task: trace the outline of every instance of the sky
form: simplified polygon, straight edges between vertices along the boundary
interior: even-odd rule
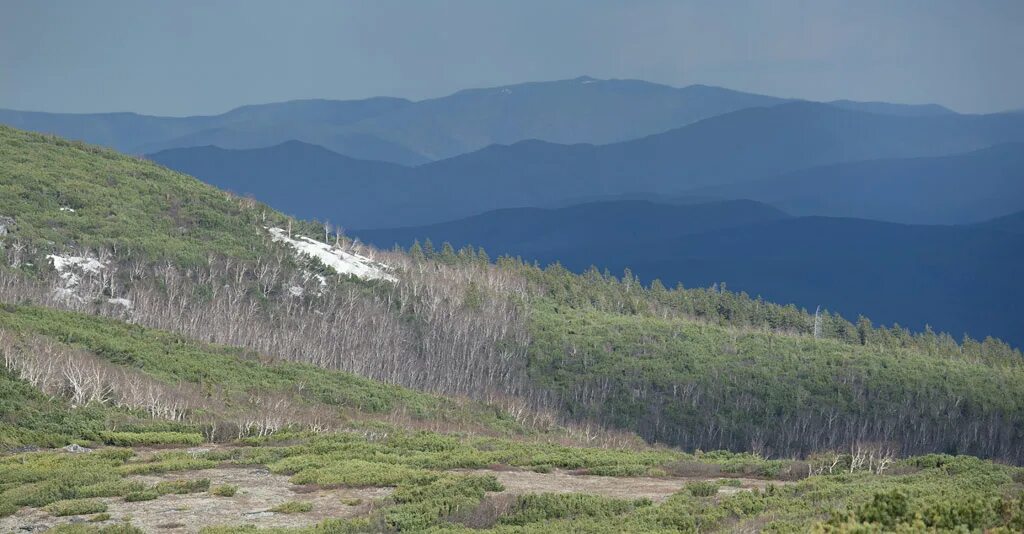
[[[355,99],[376,96],[399,96],[416,100],[446,95],[460,89],[589,76],[600,78],[635,78],[677,86],[700,83],[759,93],[816,100],[848,99],[941,104],[962,112],[979,113],[1024,108],[1024,0],[764,0],[756,1],[458,0],[352,1],[330,0],[184,0],[168,1],[120,0],[13,0],[0,2],[0,104],[2,108],[59,112],[129,111],[174,116],[220,113],[240,105],[305,98]]]

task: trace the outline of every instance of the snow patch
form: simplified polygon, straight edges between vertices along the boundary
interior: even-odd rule
[[[87,256],[63,256],[51,254],[47,256],[56,270],[62,274],[67,272],[73,268],[78,268],[87,273],[92,274],[98,274],[106,265],[96,258]]]
[[[95,257],[62,255],[51,254],[46,257],[58,273],[61,282],[59,287],[55,288],[54,292],[58,297],[68,300],[82,300],[77,291],[83,276],[99,274],[107,265]]]
[[[298,298],[303,296],[305,289],[300,286],[297,285],[289,287],[288,291],[290,296]]]
[[[389,267],[364,256],[343,251],[336,248],[326,243],[320,242],[304,236],[295,236],[295,238],[289,238],[286,230],[277,227],[268,229],[272,236],[273,241],[285,243],[295,249],[300,255],[316,258],[336,272],[343,275],[350,275],[365,279],[381,279],[396,282],[396,278],[388,273]],[[321,284],[325,285],[326,281],[321,278]]]
[[[506,95],[511,94],[512,92],[511,90],[507,88],[503,88],[500,92],[501,94]]]
[[[69,212],[74,213],[77,211],[76,210],[70,207],[66,206],[62,206],[59,208],[61,212]]]
[[[125,308],[132,308],[132,301],[128,299],[124,298],[110,298],[107,302],[111,304],[117,305],[121,306]]]

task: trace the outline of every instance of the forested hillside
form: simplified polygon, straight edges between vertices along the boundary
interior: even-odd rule
[[[1024,534],[1024,74],[1024,2],[807,2],[410,1],[0,2],[0,534]]]
[[[446,223],[416,227],[352,231],[361,239],[382,248],[412,246],[414,242],[450,243],[457,249],[469,245],[483,247],[492,255],[510,255],[543,265],[557,263],[580,274],[592,266],[615,273],[628,269],[646,285],[656,279],[671,287],[681,283],[695,288],[721,284],[775,301],[792,302],[809,309],[823,306],[852,318],[862,314],[887,325],[896,323],[921,331],[927,326],[961,337],[966,333],[978,338],[995,335],[1020,347],[1024,340],[1019,318],[1023,312],[1024,288],[1013,273],[1024,257],[1024,238],[1006,230],[1013,227],[1012,218],[986,225],[954,226],[903,225],[868,220],[825,217],[790,217],[770,206],[746,200],[675,205],[623,200],[552,209],[522,208],[500,210]]]
[[[116,317],[204,340],[247,348],[280,360],[304,362],[435,393],[469,396],[533,414],[554,414],[563,421],[600,423],[638,432],[648,439],[708,449],[726,446],[790,455],[867,440],[888,442],[904,453],[947,451],[1020,459],[1016,427],[991,423],[1022,418],[1015,397],[994,402],[993,385],[1015,390],[1020,353],[995,340],[962,342],[929,333],[916,337],[900,328],[871,328],[865,319],[856,326],[827,312],[818,316],[722,290],[646,288],[631,273],[621,280],[594,272],[580,276],[556,267],[544,271],[506,258],[492,264],[481,250],[441,248],[397,253],[374,251],[338,237],[337,246],[382,261],[397,279],[366,281],[335,275],[319,261],[307,259],[274,240],[264,226],[288,224],[285,217],[249,200],[233,197],[153,165],[113,153],[8,129],[3,171],[12,187],[32,190],[36,196],[4,195],[28,200],[3,204],[4,214],[17,222],[4,242],[9,266],[0,275],[5,302],[33,302]],[[780,393],[820,401],[824,413],[802,410],[797,400],[782,402],[770,417],[731,417],[725,431],[719,411],[776,402]],[[939,425],[932,434],[909,430],[904,423],[972,398],[962,417],[974,423]],[[725,387],[714,373],[731,374],[739,360],[773,377],[792,377],[792,382],[746,379]],[[829,420],[837,432],[777,432],[781,419],[819,430],[819,416]],[[158,230],[158,224],[174,224],[173,207],[190,216],[174,237]],[[918,390],[929,394],[910,404],[883,391]],[[323,237],[323,228],[295,223],[292,231]],[[865,424],[862,414],[880,410],[895,416]],[[63,172],[51,178],[45,162],[61,157]],[[56,182],[75,177],[90,187],[56,188]],[[127,254],[134,246],[152,252],[153,263]],[[157,188],[154,194],[119,201],[117,195]],[[116,211],[139,201],[156,203],[153,209]],[[976,424],[1002,433],[980,441]],[[807,361],[834,361],[841,356],[851,363],[838,368]],[[62,193],[91,190],[91,197],[62,199]],[[93,269],[71,258],[96,258],[102,267]],[[90,240],[76,239],[75,228],[90,227]],[[115,187],[134,172],[135,189]],[[146,245],[159,234],[169,241],[163,246]],[[120,243],[121,227],[139,229]],[[698,408],[697,400],[717,403],[718,409]],[[628,373],[602,362],[618,365],[638,366]],[[900,370],[889,374],[877,371],[883,364]],[[948,383],[952,375],[977,382]],[[66,269],[45,255],[58,254]],[[203,237],[223,235],[221,243]],[[713,373],[696,372],[706,364]]]

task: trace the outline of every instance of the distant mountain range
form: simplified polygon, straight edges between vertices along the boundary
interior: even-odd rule
[[[827,104],[796,102],[764,108],[749,108],[709,118],[663,133],[609,145],[564,145],[528,140],[510,145],[495,145],[471,153],[411,168],[353,159],[293,143],[273,148],[236,151],[208,147],[171,150],[150,155],[153,160],[221,187],[273,200],[277,207],[298,216],[324,218],[353,227],[390,227],[440,222],[504,207],[552,206],[583,197],[598,198],[637,193],[671,197],[688,196],[737,199],[748,194],[746,190],[704,191],[699,188],[752,182],[829,165],[848,164],[864,160],[937,157],[984,149],[996,144],[1024,142],[1024,114],[969,115],[943,114],[920,116],[884,115],[843,109]],[[993,188],[963,198],[980,204],[966,217],[990,218],[1022,207],[1014,204],[1019,186],[1014,183],[1013,146],[965,157],[959,169],[998,173],[989,178],[948,172],[942,178],[946,193],[977,184]],[[903,210],[899,203],[922,178],[907,179],[907,174],[895,200],[871,194],[876,178],[865,176],[861,201],[880,205],[863,209],[882,213]],[[821,172],[838,185],[859,180],[857,165],[844,170],[828,169],[782,179],[786,185],[818,180]],[[898,220],[924,222],[929,217],[947,217],[957,203],[948,203]],[[988,206],[976,198],[985,194],[1001,200]],[[900,174],[900,163],[888,163],[889,172]],[[931,165],[940,167],[948,162],[938,161]]]
[[[1024,143],[1008,143],[963,154],[935,157],[871,160],[809,168],[785,174],[779,177],[696,190],[691,195],[718,198],[745,198],[769,203],[793,214],[852,217],[909,223],[942,224],[961,224],[985,220],[994,216],[1024,209]]]
[[[215,145],[227,148],[267,147],[292,140],[303,140],[342,153],[350,153],[366,158],[417,164],[428,160],[407,148],[364,134],[345,131],[346,126],[364,119],[411,105],[411,101],[395,98],[373,98],[353,101],[308,100],[241,107],[220,115],[175,118],[149,116],[132,113],[66,114],[0,110],[0,122],[14,127],[62,136],[108,146],[127,153],[140,154],[175,147]]]
[[[63,114],[0,110],[0,123],[105,145],[135,155],[169,149],[210,145],[234,149],[259,148],[296,140],[321,146],[350,157],[413,165],[468,153],[493,144],[509,144],[531,139],[563,144],[585,143],[604,144],[623,141],[677,128],[699,120],[745,108],[777,105],[791,100],[701,85],[678,88],[635,80],[601,80],[585,77],[575,79],[460,91],[448,96],[415,102],[397,98],[376,98],[349,101],[307,100],[241,107],[220,115],[173,118],[141,115],[132,113]],[[904,116],[953,114],[942,106],[836,101],[833,106],[875,113]]]
[[[1024,234],[1024,211],[1021,211],[974,225],[975,228],[996,231]]]
[[[667,205],[639,199],[590,203],[555,209],[531,208],[506,208],[454,221],[425,226],[377,230],[353,230],[358,237],[385,248],[398,244],[407,247],[416,239],[441,237],[436,246],[447,240],[462,247],[469,244],[506,253],[510,251],[532,258],[556,262],[564,251],[595,248],[635,241],[662,241],[690,234],[748,224],[767,222],[790,218],[788,214],[768,205],[746,200],[689,205]]]
[[[384,248],[430,239],[438,249],[444,241],[458,248],[466,245],[483,246],[491,256],[512,255],[543,264],[558,262],[578,273],[593,265],[620,275],[627,267],[645,283],[657,278],[670,286],[680,282],[689,287],[704,287],[724,281],[732,290],[744,290],[771,300],[784,300],[812,309],[819,304],[854,319],[862,313],[876,320],[921,329],[926,325],[958,335],[965,332],[980,337],[993,334],[1018,345],[1024,342],[1020,317],[1024,317],[1024,279],[1015,274],[1024,258],[1024,233],[1009,233],[1003,227],[1024,228],[1022,214],[972,227],[907,225],[847,218],[791,217],[769,206],[744,200],[693,205],[664,205],[641,201],[613,201],[548,210],[532,208],[499,210],[443,224],[382,230],[358,230],[353,232],[362,240]]]

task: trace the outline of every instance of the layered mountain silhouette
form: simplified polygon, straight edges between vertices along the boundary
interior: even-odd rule
[[[659,278],[667,285],[702,287],[724,282],[733,290],[743,290],[770,300],[793,302],[811,309],[821,305],[852,318],[864,313],[876,320],[922,329],[927,325],[959,335],[966,332],[979,337],[994,335],[1020,345],[1024,340],[1019,318],[1024,315],[1024,280],[1014,274],[1024,259],[1024,235],[981,227],[908,225],[847,218],[817,217],[790,217],[772,207],[744,200],[693,205],[661,205],[643,201],[616,201],[546,210],[533,208],[499,210],[447,223],[412,228],[354,231],[360,239],[382,247],[432,241],[436,250],[445,241],[457,248],[467,245],[482,246],[491,256],[510,255],[545,264],[557,262],[579,273],[592,265],[619,274],[628,268],[645,283]],[[1011,221],[992,221],[991,225],[1020,227],[1020,213]]]
[[[531,138],[561,144],[587,143],[604,144],[632,139],[677,128],[699,120],[750,107],[773,106],[790,100],[701,85],[678,88],[635,80],[601,80],[585,77],[570,80],[530,83],[462,91],[443,97],[416,102],[395,98],[376,98],[349,101],[307,100],[241,107],[220,115],[175,118],[146,116],[130,113],[86,114],[58,114],[0,110],[0,123],[105,145],[130,153],[153,153],[168,149],[209,145],[237,149],[269,147],[292,139],[318,145],[351,157],[412,165],[468,153],[493,144],[511,144]],[[931,115],[951,112],[935,105],[916,106],[895,104],[836,101],[836,106],[894,115]]]
[[[975,228],[996,231],[1024,234],[1024,210],[1004,216],[1000,217],[974,225]]]
[[[79,114],[42,113],[0,110],[0,122],[19,128],[48,133],[108,146],[127,153],[140,154],[172,147],[214,145],[230,148],[266,147],[292,140],[303,140],[341,153],[408,164],[422,163],[427,160],[407,148],[365,134],[346,132],[344,126],[412,104],[408,100],[382,97],[352,101],[306,100],[241,107],[220,115],[175,118],[148,116],[131,113]]]
[[[1024,143],[1008,143],[963,154],[938,157],[872,160],[815,167],[785,174],[779,177],[697,190],[693,194],[711,197],[751,199],[770,203],[792,214],[853,217],[910,223],[939,224],[960,224],[981,221],[994,216],[1024,209]]]
[[[847,100],[836,100],[828,102],[831,105],[846,109],[880,114],[906,116],[931,116],[953,114],[955,112],[943,106],[935,104],[898,104],[883,102],[863,102]]]
[[[493,145],[479,151],[411,168],[365,165],[348,158],[323,156],[311,163],[281,148],[241,151],[201,148],[172,150],[151,155],[153,160],[230,190],[275,200],[280,208],[303,217],[327,218],[351,227],[390,227],[440,222],[504,207],[552,206],[583,197],[599,198],[640,192],[669,197],[690,196],[696,188],[750,182],[822,166],[878,159],[934,157],[983,149],[999,143],[1024,143],[1024,116],[1018,114],[899,116],[852,111],[825,104],[794,102],[766,108],[749,108],[709,118],[674,130],[634,140],[604,145],[565,145],[526,140],[512,145]],[[984,216],[1003,215],[1011,210],[998,206]],[[721,196],[713,191],[698,196]]]
[[[742,200],[690,205],[670,205],[641,200],[623,200],[589,203],[554,209],[532,208],[512,208],[497,210],[459,220],[425,226],[377,230],[355,230],[355,235],[386,248],[396,244],[407,247],[415,240],[437,236],[460,246],[471,245],[497,250],[512,251],[529,257],[555,261],[560,257],[560,252],[634,241],[661,241],[689,234],[747,224],[780,220],[791,217],[776,208],[758,202]]]

